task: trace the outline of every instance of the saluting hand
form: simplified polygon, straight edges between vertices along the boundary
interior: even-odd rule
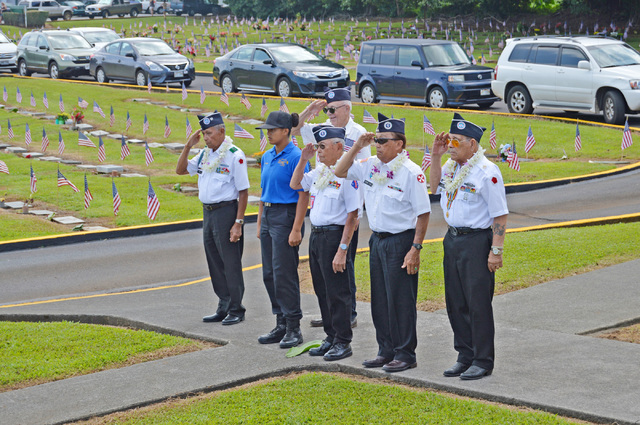
[[[305,145],[301,153],[301,160],[304,164],[305,163],[311,159],[314,156],[317,149],[313,143],[308,143],[310,144]]]
[[[449,133],[441,132],[435,136],[434,141],[432,148],[432,157],[435,156],[440,157],[445,154],[448,150],[448,145]]]
[[[375,137],[375,133],[369,132],[364,132],[358,139],[354,144],[354,149],[355,147],[358,151],[374,142],[373,140]]]
[[[198,144],[200,140],[202,131],[201,129],[197,129],[189,138],[187,142],[187,147],[191,148]]]

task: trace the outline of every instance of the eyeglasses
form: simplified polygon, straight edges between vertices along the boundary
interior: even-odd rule
[[[456,148],[458,148],[463,141],[460,140],[455,138],[451,138],[447,140],[448,144]]]
[[[346,103],[345,105],[341,105],[336,107],[327,107],[323,108],[323,112],[326,114],[329,113],[333,114],[335,113],[337,109],[347,106]]]
[[[400,140],[402,139],[392,138],[373,138],[374,142],[381,145],[387,143],[388,141],[395,140]]]

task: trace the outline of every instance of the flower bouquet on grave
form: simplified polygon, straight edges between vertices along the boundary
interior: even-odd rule
[[[509,144],[504,144],[506,145],[500,145],[500,147],[498,150],[498,156],[502,162],[506,162],[508,157],[508,155],[511,151],[513,147]]]
[[[61,112],[56,115],[56,121],[55,119],[56,124],[65,124],[67,120],[68,120],[71,118],[70,114],[69,114],[65,112]]]

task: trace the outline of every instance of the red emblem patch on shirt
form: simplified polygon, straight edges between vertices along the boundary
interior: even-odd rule
[[[496,177],[492,177],[491,181],[492,181],[493,184],[497,184],[498,181]]]
[[[425,181],[425,176],[422,174],[421,174],[417,176],[417,179],[419,183],[424,183]]]
[[[242,158],[240,158],[239,161],[240,164],[244,164],[242,163],[244,162]]]

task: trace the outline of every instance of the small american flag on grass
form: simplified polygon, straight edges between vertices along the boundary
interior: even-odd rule
[[[377,124],[377,120],[365,109],[363,115],[363,121],[364,123],[368,123]]]
[[[81,146],[92,147],[96,147],[94,143],[82,132],[78,132],[78,145]]]
[[[78,106],[83,109],[87,108],[89,103],[80,97],[78,97]]]
[[[280,105],[279,110],[286,113],[289,113],[289,110],[284,100],[285,99],[281,97],[280,101]]]
[[[625,128],[624,128],[622,141],[621,148],[623,150],[629,148],[633,143],[632,137],[631,134],[628,123],[628,118],[625,123]]]
[[[16,96],[16,101],[19,103],[23,102],[22,101],[22,96],[19,87],[17,87]]]
[[[71,187],[74,191],[75,192],[79,192],[79,189],[71,182],[65,177],[64,177],[62,173],[58,169],[58,177],[57,186],[60,187],[67,185]]]
[[[121,199],[118,192],[115,184],[113,180],[112,181],[112,187],[113,207],[114,215],[118,215],[119,208],[121,204]]]
[[[221,93],[220,100],[228,106],[229,106],[229,100],[228,96],[224,90],[223,88]]]
[[[262,116],[263,118],[268,110],[266,103],[266,102],[265,98],[262,98],[261,114],[261,118]]]
[[[234,131],[234,137],[252,139],[254,139],[254,136],[252,135],[247,131],[242,128],[237,124],[235,124]]]
[[[149,184],[147,200],[147,215],[150,220],[155,220],[156,217],[159,210],[159,205],[160,207],[159,201],[149,180]]]
[[[264,133],[262,129],[260,129],[260,149],[261,151],[265,151],[268,141],[268,140]]]
[[[61,94],[60,93],[59,100],[59,108],[60,112],[64,112],[65,110],[63,99]]]
[[[106,155],[105,146],[101,136],[99,136],[98,155],[99,162],[104,162],[106,159]]]
[[[154,158],[149,146],[147,142],[145,140],[145,162],[148,167],[154,160]]]
[[[490,145],[492,149],[495,149],[496,147],[497,138],[495,128],[494,122],[492,122],[492,126],[490,134]]]
[[[87,209],[89,208],[91,200],[93,200],[93,197],[89,189],[88,184],[87,177],[85,173],[84,180],[84,208]]]
[[[46,109],[50,108],[49,107],[48,99],[47,96],[46,92],[44,92],[43,97],[43,103]]]
[[[149,121],[148,121],[146,113],[145,113],[144,117],[143,126],[143,136],[149,129]]]
[[[167,138],[168,138],[171,133],[171,128],[168,121],[168,117],[166,115],[165,117],[165,124],[164,137]]]
[[[423,172],[427,170],[431,164],[431,156],[428,145],[425,146],[424,154],[422,160],[421,169],[422,167]]]
[[[41,151],[44,152],[46,151],[50,142],[45,130],[44,126],[42,132],[42,144]]]
[[[65,144],[62,137],[61,132],[59,129],[59,141],[58,150],[58,154],[61,155],[64,153],[65,148]]]
[[[529,127],[525,145],[525,152],[528,153],[534,146],[536,142],[532,132],[531,125]]]
[[[102,109],[97,103],[98,102],[94,101],[93,110],[93,111],[97,113],[103,118],[105,118],[105,115]]]
[[[130,155],[130,151],[127,144],[125,139],[123,135],[121,139],[121,160],[123,160]]]
[[[30,166],[30,190],[32,194],[37,192],[37,178],[33,170],[32,166]]]
[[[125,131],[128,131],[132,124],[132,121],[130,116],[129,111],[127,111],[126,126]]]
[[[32,142],[31,134],[30,129],[28,124],[26,124],[25,137],[25,142],[27,146]]]
[[[244,93],[243,93],[241,97],[240,101],[246,108],[248,111],[252,106],[248,98],[246,97]]]
[[[0,171],[1,173],[10,174],[9,171],[8,167],[4,161],[0,160]]]
[[[206,95],[203,86],[201,86],[200,95],[200,103],[203,104],[206,98]]]
[[[115,116],[113,107],[111,105],[110,110],[110,115],[109,126],[112,127],[115,123]]]
[[[576,127],[576,133],[574,145],[575,150],[577,153],[580,149],[581,151],[581,138],[579,129],[579,125],[577,122]]]
[[[423,115],[423,131],[429,134],[434,135],[435,135],[435,131],[433,126],[432,124],[426,116],[427,115]]]

